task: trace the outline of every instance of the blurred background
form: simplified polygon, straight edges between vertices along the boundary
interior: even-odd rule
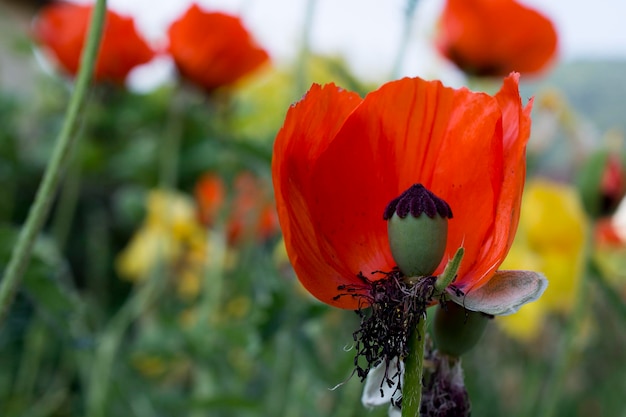
[[[353,368],[352,333],[360,323],[356,314],[319,303],[301,287],[286,257],[275,210],[271,174],[272,143],[288,109],[315,83],[331,82],[364,96],[386,82],[406,75],[441,80],[446,84],[494,93],[511,70],[522,71],[521,94],[525,101],[534,95],[533,128],[528,149],[528,177],[518,235],[503,268],[541,270],[551,283],[544,297],[512,316],[494,319],[476,348],[463,358],[466,382],[475,416],[626,416],[626,303],[626,228],[624,134],[626,130],[626,5],[615,1],[525,1],[491,15],[454,14],[453,1],[259,0],[185,2],[174,0],[109,1],[109,11],[124,18],[109,21],[89,100],[82,110],[71,160],[17,295],[0,326],[0,416],[385,416],[387,408],[367,410],[360,403],[362,384],[350,376]],[[0,0],[0,270],[5,268],[60,131],[73,85],[88,15],[72,8],[59,12],[51,1]],[[484,18],[480,25],[466,26],[457,40],[448,22]],[[493,28],[494,21],[523,20],[524,24]],[[481,39],[480,57],[467,39]]]

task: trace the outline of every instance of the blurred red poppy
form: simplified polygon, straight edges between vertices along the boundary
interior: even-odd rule
[[[212,225],[217,221],[220,211],[225,203],[226,193],[223,181],[218,175],[209,173],[201,177],[196,184],[194,193],[199,209],[198,215],[201,222],[206,225]]]
[[[226,231],[228,242],[232,244],[236,244],[246,239],[253,238],[264,240],[268,239],[277,234],[279,230],[279,226],[275,206],[271,196],[271,191],[260,179],[248,172],[243,172],[236,177],[233,184],[234,191],[232,201],[228,202],[223,180],[218,175],[210,173],[202,176],[196,185],[195,193],[199,208],[199,216],[201,221],[208,226],[214,225],[219,219],[220,212],[226,208],[228,212],[226,219]]]
[[[605,217],[607,218],[602,218],[597,221],[594,226],[594,240],[595,244],[599,247],[622,247],[625,243],[621,236],[618,233],[613,223],[613,219],[609,217]]]
[[[83,48],[93,6],[67,3],[56,3],[43,8],[36,19],[34,25],[34,35],[37,41],[47,49],[62,69],[71,75],[75,76],[79,68],[81,52]],[[105,19],[105,25],[99,53],[94,72],[94,80],[101,81],[105,80],[122,84],[125,80],[127,75],[134,67],[149,62],[154,56],[154,52],[143,38],[137,32],[132,18],[122,16],[108,9]]]
[[[272,171],[278,214],[289,258],[302,284],[321,301],[338,307],[355,309],[360,301],[354,297],[337,297],[339,286],[362,285],[357,273],[374,278],[373,271],[390,271],[395,265],[389,247],[386,222],[381,219],[386,205],[413,184],[420,183],[448,203],[455,215],[449,222],[448,239],[444,258],[435,273],[441,273],[444,265],[461,245],[466,250],[455,284],[466,293],[480,288],[489,282],[509,250],[518,224],[520,203],[525,175],[525,146],[530,133],[531,103],[523,107],[518,90],[519,74],[511,74],[495,96],[444,87],[441,83],[408,78],[388,83],[364,98],[330,84],[325,86],[314,85],[300,102],[290,108],[275,141]]]
[[[607,156],[606,162],[599,187],[603,205],[605,210],[610,212],[614,210],[622,199],[626,189],[626,173],[620,157],[613,154]]]
[[[189,8],[185,14],[171,25],[169,29],[169,50],[182,76],[209,91],[231,84],[259,67],[269,59],[267,52],[257,46],[239,18],[221,13],[204,11],[194,4]]]
[[[441,53],[469,75],[482,76],[505,76],[512,71],[528,74],[536,73],[542,70],[555,59],[557,47],[557,33],[551,21],[543,15],[512,0],[447,0],[445,5],[436,39],[437,46]]]

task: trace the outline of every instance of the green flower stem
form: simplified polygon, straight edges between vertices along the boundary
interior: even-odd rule
[[[214,318],[219,316],[223,298],[225,264],[228,249],[224,230],[208,230],[206,235],[207,247],[207,259],[201,285],[202,292],[198,304],[198,318],[193,330],[195,340],[203,340],[207,332],[207,323],[215,323]],[[214,372],[205,364],[199,364],[194,367],[192,380],[191,397],[195,401],[201,402],[216,395],[220,382],[216,380]],[[194,409],[188,417],[198,417],[206,415],[205,410],[201,409]],[[212,337],[211,342],[205,343],[205,349],[210,352],[216,351],[217,347]],[[218,329],[212,326],[208,331],[218,331]]]
[[[22,355],[15,380],[13,395],[17,398],[27,399],[34,402],[36,398],[35,389],[39,372],[42,362],[46,345],[46,329],[45,325],[41,319],[35,319],[30,324],[26,332],[24,346],[22,351]]]
[[[311,35],[317,4],[317,0],[307,0],[303,25],[302,28],[302,35],[301,47],[299,52],[299,56],[297,60],[296,77],[295,82],[296,96],[303,94],[308,89],[309,83],[309,73],[307,67],[309,64],[309,60],[311,53]]]
[[[590,274],[589,267],[582,276],[574,308],[569,316],[569,320],[566,326],[559,350],[551,372],[545,385],[542,390],[543,397],[542,408],[533,415],[544,417],[551,417],[556,415],[561,394],[568,372],[568,368],[575,354],[575,339],[578,332],[588,310],[589,289],[587,283],[587,278]]]
[[[420,408],[422,391],[423,369],[426,321],[423,316],[410,336],[409,347],[409,354],[405,359],[405,367],[404,380],[402,388],[402,417],[418,417]]]
[[[166,128],[164,134],[163,146],[161,148],[159,182],[162,189],[175,189],[178,181],[178,173],[180,153],[184,124],[183,118],[185,105],[183,102],[187,97],[174,97],[171,103]]]
[[[592,261],[590,266],[590,270],[587,276],[598,288],[606,301],[621,320],[622,324],[626,326],[626,303],[621,298],[618,291],[611,286],[604,277],[599,269],[598,270],[596,263]]]
[[[413,331],[410,337],[409,346],[409,354],[405,359],[405,369],[404,380],[402,388],[402,417],[418,417],[419,415],[422,391],[424,352],[426,325],[426,318],[422,317]],[[457,251],[435,283],[435,294],[441,294],[454,281],[464,255],[464,248],[460,247]]]
[[[70,396],[70,394],[65,386],[61,386],[61,383],[54,383],[53,387],[51,388],[37,399],[30,407],[27,415],[30,417],[43,417],[53,415],[61,408]],[[66,383],[64,380],[60,382]]]
[[[67,242],[78,201],[81,182],[81,166],[76,154],[76,147],[71,151],[70,160],[64,182],[61,186],[61,189],[52,222],[52,233],[55,239],[60,252],[62,253]]]
[[[276,335],[274,344],[276,351],[276,357],[281,359],[276,364],[273,370],[273,374],[275,377],[275,383],[269,385],[265,398],[268,414],[277,416],[286,415],[297,415],[300,413],[290,414],[287,413],[288,405],[294,401],[285,401],[291,397],[287,394],[293,389],[296,382],[301,377],[293,369],[301,369],[294,366],[296,350],[294,346],[294,320],[296,316],[292,313],[290,321],[285,326],[285,330]]]
[[[587,270],[583,275],[574,309],[569,318],[559,353],[556,357],[557,359],[547,383],[542,390],[544,396],[543,405],[539,413],[533,414],[545,417],[553,417],[557,412],[562,389],[567,376],[569,367],[576,353],[576,346],[575,339],[588,311],[589,301],[589,294],[588,281],[595,283],[606,300],[621,319],[626,322],[626,307],[617,294],[603,278],[593,261],[588,261]]]
[[[412,25],[412,21],[414,17],[418,2],[418,0],[408,0],[405,12],[400,43],[395,59],[391,74],[391,79],[395,79],[399,78],[411,35]]]
[[[93,359],[90,364],[90,370],[86,403],[86,417],[103,417],[107,415],[107,401],[112,380],[111,376],[115,366],[119,349],[124,339],[125,334],[130,326],[134,322],[153,305],[165,289],[165,268],[162,264],[156,266],[146,282],[139,284],[136,290],[109,322],[98,338],[97,345]]]
[[[60,132],[52,155],[34,201],[29,211],[28,216],[19,236],[4,274],[0,287],[0,324],[4,320],[17,288],[29,262],[35,240],[47,217],[62,175],[68,164],[75,139],[75,132],[80,111],[83,107],[86,100],[88,87],[91,80],[99,47],[103,29],[106,7],[106,0],[97,0],[92,13],[86,45],[81,56],[81,63],[74,90],[65,116],[64,123]]]
[[[226,268],[226,261],[228,249],[225,232],[224,230],[208,230],[206,234],[207,246],[207,261],[203,276],[201,300],[199,304],[198,319],[194,330],[203,334],[206,332],[206,324],[219,315],[224,291],[224,272]]]

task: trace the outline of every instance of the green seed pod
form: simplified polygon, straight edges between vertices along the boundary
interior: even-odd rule
[[[446,248],[448,225],[448,219],[452,217],[451,209],[445,201],[439,198],[420,184],[415,184],[390,203],[386,208],[383,218],[388,221],[388,237],[392,255],[399,269],[407,276],[427,276],[432,274],[440,263]]]
[[[393,258],[400,269],[406,276],[427,276],[432,274],[440,263],[445,251],[447,238],[448,222],[447,218],[437,216],[433,218],[423,215],[417,217],[409,216],[402,218],[395,213],[388,222],[388,233],[390,246]]]
[[[458,357],[472,349],[480,339],[491,316],[478,312],[470,311],[451,301],[447,301],[445,308],[438,306],[437,307],[433,324],[433,335],[436,346],[439,351],[450,356]]]

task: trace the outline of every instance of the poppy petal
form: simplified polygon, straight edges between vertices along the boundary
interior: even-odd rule
[[[388,245],[387,227],[381,216],[386,204],[414,183],[421,183],[450,204],[455,217],[450,220],[446,258],[450,258],[461,244],[466,247],[465,269],[470,267],[478,252],[490,229],[502,181],[502,145],[499,109],[496,100],[487,95],[443,87],[440,82],[430,82],[419,79],[404,79],[385,85],[367,96],[348,118],[335,139],[313,167],[312,178],[317,187],[307,201],[318,236],[318,246],[328,248],[324,253],[326,262],[349,279],[361,272],[367,276],[377,270],[390,270],[394,265]],[[479,154],[480,158],[467,158]]]
[[[482,260],[476,263],[472,269],[463,271],[457,284],[470,283],[472,289],[477,289],[486,282],[502,262],[512,244],[519,220],[521,199],[526,172],[525,167],[525,160],[526,144],[530,135],[532,99],[526,106],[522,107],[518,90],[519,74],[513,74],[505,79],[502,89],[495,96],[502,112],[504,165],[502,192],[499,199],[493,222],[493,228],[488,239],[481,246],[481,251],[478,257]]]
[[[470,291],[466,295],[458,297],[453,291],[449,292],[451,299],[456,303],[469,310],[481,312],[492,315],[506,315],[516,313],[522,305],[536,300],[541,296],[547,287],[548,283],[547,279],[540,273],[529,271],[497,271],[487,283],[478,289]]]
[[[323,87],[314,85],[302,100],[288,110],[284,125],[277,136],[274,147],[274,158],[272,164],[273,180],[279,218],[288,254],[294,268],[300,280],[307,290],[323,302],[340,307],[352,309],[358,307],[358,301],[350,297],[343,297],[337,300],[332,299],[337,295],[337,286],[346,283],[341,274],[325,261],[323,253],[326,248],[320,246],[316,237],[318,231],[311,217],[309,202],[313,193],[319,186],[311,180],[311,167],[320,154],[324,152],[333,139],[349,113],[361,102],[361,98],[356,94],[341,89],[331,84]]]
[[[371,408],[389,403],[393,401],[398,402],[401,397],[401,391],[398,385],[402,386],[404,374],[404,362],[398,360],[397,356],[390,359],[389,362],[383,361],[377,366],[369,371],[365,383],[361,399],[362,404],[367,408]],[[392,375],[389,375],[390,370],[397,370],[398,372],[391,371]],[[392,385],[388,384],[391,379]]]

